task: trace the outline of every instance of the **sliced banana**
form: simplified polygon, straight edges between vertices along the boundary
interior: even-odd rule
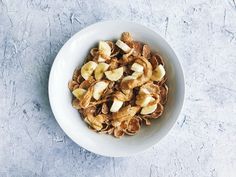
[[[142,97],[142,99],[137,100],[139,99],[136,100],[136,104],[142,107],[146,107],[149,103],[155,101],[155,99],[150,95],[146,95]]]
[[[103,58],[100,54],[98,57],[98,62],[105,62],[106,60],[107,59]]]
[[[157,108],[157,104],[155,104],[153,105],[147,106],[142,108],[142,109],[140,113],[140,114],[145,115],[153,113],[156,109]]]
[[[110,112],[115,112],[120,111],[118,110],[122,107],[123,103],[122,101],[115,99],[114,99],[113,103],[110,109]]]
[[[148,89],[144,88],[141,87],[139,93],[142,93],[150,95],[150,91],[149,93]]]
[[[101,54],[107,55],[105,56],[110,56],[111,54],[111,48],[108,43],[104,41],[100,41],[99,44],[99,51],[103,53]]]
[[[144,70],[143,66],[137,63],[135,63],[131,66],[131,70],[139,73],[143,73],[143,68]]]
[[[129,52],[131,49],[127,44],[120,40],[117,40],[116,45],[126,53],[130,53]]]
[[[97,80],[101,80],[103,76],[105,71],[107,71],[108,67],[109,69],[109,64],[105,63],[99,63],[96,68],[94,73],[96,81]]]
[[[132,72],[132,77],[136,79],[142,75],[144,73],[142,72],[134,72],[133,74]]]
[[[72,93],[76,98],[80,100],[85,94],[87,91],[87,90],[80,88],[76,88],[78,89],[75,89]]]
[[[93,62],[94,61],[90,61],[88,62],[82,66],[81,70],[81,74],[84,79],[87,80],[89,77],[90,76],[94,73],[93,72],[97,66],[97,63]]]
[[[98,82],[94,85],[93,98],[97,100],[99,100],[103,92],[107,87],[109,83],[105,81],[102,81]]]
[[[151,80],[156,81],[161,81],[165,74],[166,73],[164,68],[163,65],[158,65],[154,71],[153,71],[152,75]]]
[[[128,57],[132,55],[134,51],[133,47],[128,53],[124,54],[123,54],[122,58],[124,59],[128,59]]]
[[[138,72],[134,72],[133,74],[132,72],[132,75],[127,76],[122,79],[122,83],[124,81],[133,80],[137,79],[137,78],[143,74],[143,73]]]
[[[99,41],[99,45],[98,50],[99,48],[99,53],[103,54],[101,55],[99,55],[98,60],[98,62],[102,62],[106,61],[105,57],[104,59],[103,56],[110,57],[111,53],[111,48],[108,43],[107,43],[104,41]]]
[[[122,79],[122,82],[131,80],[135,80],[137,78],[131,75],[129,76],[127,76]]]
[[[120,79],[123,75],[124,69],[125,68],[121,67],[110,71],[106,71],[105,74],[107,78],[111,81],[116,81]]]

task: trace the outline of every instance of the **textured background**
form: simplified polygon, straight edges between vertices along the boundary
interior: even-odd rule
[[[63,176],[132,177],[162,177],[166,176],[173,177],[235,177],[236,173],[236,39],[236,0],[167,0],[163,1],[139,0],[57,0],[0,0],[0,138],[0,177],[11,176]],[[151,149],[134,157],[124,158],[109,158],[96,155],[81,148],[71,141],[59,127],[53,116],[49,105],[47,93],[47,85],[50,68],[55,56],[61,47],[74,33],[87,26],[98,21],[120,19],[133,21],[146,25],[165,37],[175,50],[183,66],[186,79],[186,94],[185,105],[177,123],[165,139]]]

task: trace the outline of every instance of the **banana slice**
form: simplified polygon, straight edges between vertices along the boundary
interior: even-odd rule
[[[84,79],[87,80],[89,77],[89,75],[90,77],[97,66],[97,63],[93,62],[94,61],[90,61],[88,62],[82,66],[81,70],[81,74]]]
[[[142,109],[140,113],[140,114],[145,115],[153,113],[156,109],[157,108],[157,104],[155,104],[153,105],[147,106],[142,108]]]
[[[126,53],[128,53],[131,49],[127,44],[120,40],[117,40],[116,45]]]
[[[111,47],[108,45],[109,44],[104,41],[99,41],[99,48],[98,46],[99,52],[103,55],[99,55],[98,60],[98,62],[102,62],[106,61],[105,57],[104,59],[103,56],[110,57],[111,53]]]
[[[87,90],[80,88],[76,88],[78,89],[75,89],[72,93],[76,98],[80,100],[85,94],[87,91]]]
[[[100,54],[98,57],[98,62],[105,62],[107,60],[105,59],[104,59]]]
[[[149,103],[155,101],[155,99],[150,95],[141,95],[143,96],[139,95],[137,97],[136,104],[142,107],[146,107]]]
[[[135,77],[131,75],[132,76],[127,76],[122,79],[122,82],[130,80],[135,80],[137,78]]]
[[[140,89],[139,93],[143,94],[142,93],[149,95],[150,95],[150,91],[149,93],[148,89],[144,88],[140,88]]]
[[[143,68],[144,70],[143,66],[137,63],[135,63],[131,66],[131,70],[139,73],[143,73]]]
[[[101,80],[103,76],[105,71],[107,71],[108,67],[109,69],[109,64],[103,63],[99,63],[96,68],[95,71],[94,76],[95,74],[95,79],[97,80]]]
[[[136,79],[144,73],[142,72],[134,72],[131,76]]]
[[[163,65],[158,65],[154,71],[153,71],[152,75],[151,80],[156,81],[161,81],[165,74],[166,73],[164,68]]]
[[[94,85],[93,98],[97,100],[99,100],[103,92],[107,87],[109,83],[105,81],[102,81],[98,82]]]
[[[116,81],[120,79],[123,75],[124,69],[125,68],[121,67],[114,70],[108,71],[105,72],[106,77],[110,80],[112,81]]]
[[[115,99],[114,99],[113,103],[110,109],[110,112],[115,112],[120,111],[118,110],[122,107],[123,103],[122,101]]]
[[[135,72],[131,75],[127,76],[122,79],[122,81],[135,80],[136,79],[144,73],[136,72]]]

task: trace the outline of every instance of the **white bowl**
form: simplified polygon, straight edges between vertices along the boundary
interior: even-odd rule
[[[158,142],[166,135],[175,123],[181,110],[183,104],[185,89],[184,78],[182,69],[177,57],[174,52],[165,40],[160,35],[144,26],[130,22],[118,21],[106,21],[94,24],[80,31],[70,38],[61,49],[56,57],[51,69],[49,80],[49,99],[52,110],[57,121],[66,134],[75,142],[86,149],[97,154],[114,157],[129,156],[145,150],[156,144]],[[107,40],[120,38],[121,33],[125,31],[131,32],[135,40],[142,41],[150,45],[153,51],[158,51],[164,59],[167,72],[169,92],[167,105],[166,104],[164,113],[161,118],[152,121],[152,126],[147,126],[143,125],[139,133],[134,136],[127,136],[117,139],[109,135],[99,134],[90,130],[85,122],[81,118],[77,110],[74,109],[71,104],[72,96],[68,88],[68,82],[72,77],[73,72],[76,67],[82,64],[91,47],[95,46],[99,40]]]

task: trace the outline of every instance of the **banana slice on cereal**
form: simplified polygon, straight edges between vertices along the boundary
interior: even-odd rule
[[[150,95],[139,94],[136,98],[138,98],[136,100],[136,104],[142,107],[146,107],[149,103],[155,101],[155,99]]]
[[[105,63],[99,63],[96,68],[94,73],[96,81],[97,80],[101,80],[104,74],[104,72],[108,70],[109,66],[109,64]]]
[[[79,101],[83,96],[84,96],[87,91],[87,90],[80,88],[75,89],[72,93]]]
[[[105,74],[107,78],[111,81],[116,81],[120,79],[123,75],[124,69],[125,68],[121,67],[110,71],[106,71]]]
[[[131,66],[131,70],[139,73],[143,73],[143,71],[144,67],[141,65],[137,63],[135,63]]]
[[[153,105],[147,106],[142,108],[140,114],[145,115],[153,113],[156,109],[157,108],[157,104],[155,104]]]
[[[107,87],[109,83],[106,81],[99,81],[101,82],[97,82],[94,86],[93,97],[95,100],[99,100],[103,92]]]
[[[163,66],[164,65],[158,65],[155,69],[155,71],[154,69],[152,75],[151,80],[156,81],[161,81],[164,76],[165,76],[166,72]]]
[[[123,103],[124,102],[117,99],[114,99],[113,103],[110,109],[110,112],[118,112],[121,107],[122,107]]]
[[[145,94],[149,94],[150,96],[150,93],[148,89],[144,88],[141,87],[139,93],[143,94],[141,93]]]
[[[88,80],[89,76],[91,76],[92,75],[94,71],[97,66],[97,62],[96,64],[94,61],[90,61],[88,62],[82,66],[81,70],[81,74],[84,79],[87,80]]]
[[[131,76],[135,79],[136,79],[142,75],[144,73],[142,72],[134,72],[134,74],[133,72]]]
[[[131,80],[135,80],[137,78],[131,75],[129,76],[127,76],[122,79],[122,82]]]
[[[135,63],[131,66],[131,70],[135,72],[132,73],[132,75],[124,77],[122,81],[134,80],[141,76],[143,73],[143,68],[144,70],[143,66],[137,63]]]
[[[127,44],[120,40],[117,40],[116,45],[126,53],[130,53],[129,52],[131,49]]]
[[[132,75],[126,76],[122,79],[122,82],[132,80],[134,80],[141,76],[143,73],[141,72],[134,72]]]
[[[107,57],[109,58],[111,54],[111,48],[107,42],[103,41],[99,41],[99,48],[98,46],[99,54],[100,54],[98,58],[98,62],[105,62],[106,60],[105,56],[106,57]]]

